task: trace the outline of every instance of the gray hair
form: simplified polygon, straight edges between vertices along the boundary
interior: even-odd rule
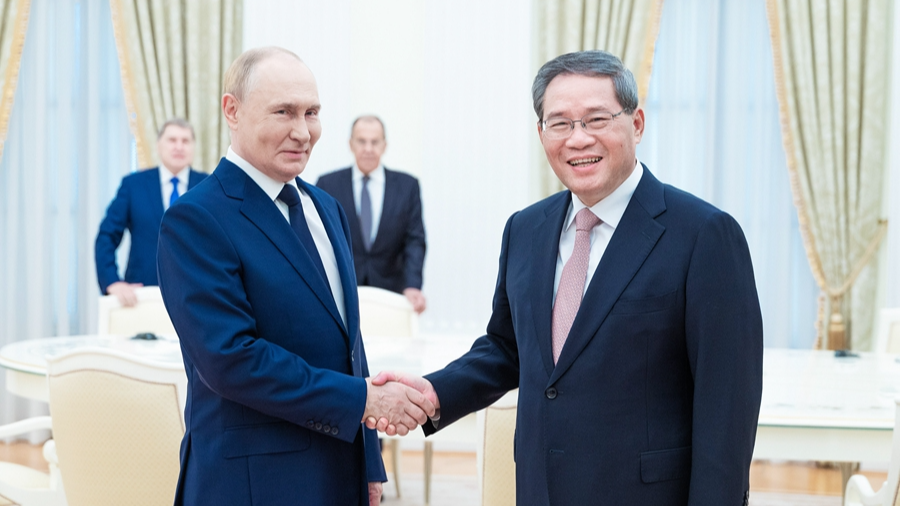
[[[182,118],[178,117],[173,117],[166,121],[159,129],[158,134],[157,140],[160,140],[169,126],[175,126],[187,129],[191,132],[191,138],[195,140],[195,133],[193,128],[191,124],[186,120]]]
[[[638,97],[636,81],[631,71],[626,68],[621,60],[613,54],[600,50],[589,50],[564,54],[545,63],[537,73],[532,87],[533,105],[539,120],[543,120],[544,107],[544,96],[548,85],[558,75],[571,74],[600,77],[604,76],[612,78],[615,90],[616,98],[627,114],[633,113],[638,108]]]
[[[295,58],[302,63],[302,59],[293,52],[283,48],[275,46],[267,46],[247,50],[243,53],[229,66],[224,75],[224,81],[223,85],[224,93],[234,95],[239,101],[243,101],[246,95],[252,87],[252,81],[255,68],[259,63],[276,54],[283,54],[291,56]]]
[[[378,116],[371,114],[367,115],[363,115],[356,118],[353,122],[351,126],[351,139],[353,134],[353,130],[358,122],[363,121],[377,121],[381,125],[383,133],[383,137],[386,141],[386,130],[383,122]]]

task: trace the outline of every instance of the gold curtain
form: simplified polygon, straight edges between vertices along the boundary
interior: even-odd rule
[[[602,49],[618,56],[634,75],[637,82],[640,102],[646,97],[652,66],[655,42],[658,36],[663,0],[547,0],[538,3],[537,15],[538,21],[538,66],[559,55],[580,50]],[[542,149],[538,156],[540,171],[540,185],[541,197],[552,194],[564,188],[547,166]]]
[[[30,0],[0,0],[0,76],[2,76],[2,97],[0,97],[0,159],[1,161],[10,116],[17,86],[19,69],[28,23],[28,18],[30,7]]]
[[[819,347],[870,350],[872,342],[872,325],[877,284],[877,251],[888,224],[881,218],[882,187],[886,166],[886,137],[890,66],[888,55],[891,44],[891,0],[875,0],[848,2],[844,0],[766,0],[773,51],[776,85],[784,142],[794,199],[810,266],[822,291],[817,325]]]
[[[223,75],[228,66],[241,53],[243,0],[190,1],[186,0],[110,0],[114,31],[121,70],[122,80],[131,129],[136,139],[138,161],[143,168],[158,165],[155,143],[158,129],[166,120],[174,116],[182,117],[191,122],[195,130],[197,142],[193,168],[208,172],[213,170],[229,144],[228,129],[220,111]]]

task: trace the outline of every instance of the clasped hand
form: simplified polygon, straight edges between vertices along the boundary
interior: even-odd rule
[[[404,436],[417,427],[426,423],[429,417],[434,418],[439,408],[436,393],[427,379],[390,372],[383,372],[374,378],[367,378],[367,398],[363,420],[368,428],[377,430],[392,436],[397,434]]]

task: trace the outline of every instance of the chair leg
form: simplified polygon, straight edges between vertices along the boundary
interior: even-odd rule
[[[837,462],[837,467],[841,470],[842,484],[842,494],[846,494],[847,485],[849,480],[851,476],[859,471],[860,467],[860,462]]]
[[[431,481],[432,469],[432,462],[433,450],[432,441],[426,439],[424,450],[424,502],[425,506],[429,506],[430,504]]]
[[[394,479],[397,498],[401,498],[400,469],[400,451],[399,449],[400,439],[391,439],[390,442]]]

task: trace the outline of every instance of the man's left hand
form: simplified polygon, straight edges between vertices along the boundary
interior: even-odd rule
[[[369,482],[368,484],[369,506],[377,506],[380,504],[383,491],[383,486],[381,482]]]
[[[424,295],[421,290],[412,287],[404,289],[403,294],[409,301],[412,305],[415,311],[420,314],[426,309],[426,300]]]

